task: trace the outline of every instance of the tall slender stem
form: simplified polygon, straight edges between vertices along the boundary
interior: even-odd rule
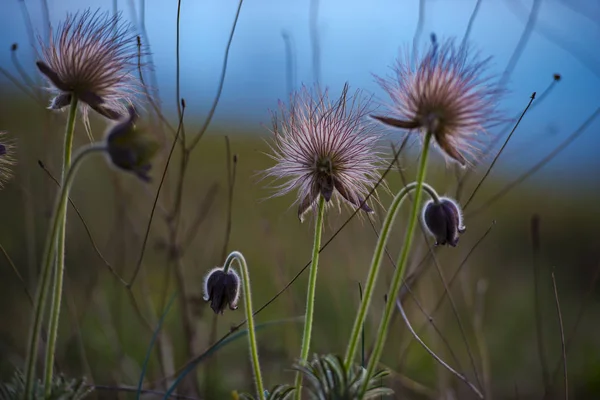
[[[366,283],[360,308],[357,314],[346,352],[344,363],[346,368],[350,367],[353,361],[361,335],[361,331],[366,317],[381,264],[385,248],[387,244],[392,227],[400,208],[408,194],[418,186],[418,182],[412,182],[400,190],[393,200],[384,221],[373,256]],[[432,197],[435,202],[439,202],[439,198],[435,190],[423,182],[422,184],[423,189]]]
[[[265,400],[264,388],[259,361],[258,351],[255,333],[255,328],[251,295],[251,289],[249,272],[245,258],[240,252],[234,251],[227,257],[224,267],[226,273],[231,263],[235,259],[240,266],[244,288],[243,293],[245,305],[245,310],[248,328],[248,336],[251,360],[252,361],[255,378],[255,382],[258,393],[258,398],[261,400]]]
[[[55,350],[58,331],[62,293],[64,274],[65,248],[66,232],[67,203],[65,203],[64,210],[61,211],[61,218],[56,247],[56,268],[54,274],[53,287],[51,303],[51,313],[48,330],[49,334],[47,345],[45,363],[45,397],[50,396]],[[76,96],[72,96],[66,128],[64,142],[63,157],[63,161],[61,173],[61,184],[64,185],[67,171],[70,167],[72,154],[73,140],[78,100]]]
[[[309,284],[307,293],[307,297],[305,321],[302,344],[301,350],[300,363],[307,362],[310,346],[314,310],[316,283],[319,257],[319,252],[321,244],[322,229],[324,217],[325,205],[325,200],[323,196],[319,196],[318,207],[315,229],[313,249],[309,277]],[[300,400],[301,396],[302,374],[297,371],[295,382],[296,391],[295,392],[295,399]]]
[[[379,328],[376,342],[367,367],[367,372],[361,392],[363,394],[366,392],[370,378],[378,364],[387,337],[387,333],[393,310],[395,306],[395,299],[400,288],[412,242],[413,237],[419,214],[423,186],[426,173],[427,162],[432,133],[426,132],[421,157],[417,173],[416,185],[412,208],[403,246],[401,252],[388,294],[385,310]]]
[[[32,324],[30,328],[30,333],[28,345],[28,355],[26,367],[26,384],[24,396],[24,400],[29,400],[32,398],[35,375],[35,367],[37,355],[38,345],[37,345],[43,319],[44,301],[48,293],[50,280],[49,280],[55,253],[54,251],[66,207],[69,191],[77,170],[83,160],[93,152],[104,151],[106,148],[95,145],[91,145],[85,147],[78,151],[62,185],[55,204],[52,215],[50,229],[46,238],[41,274],[41,278],[36,296],[34,310],[34,314]]]

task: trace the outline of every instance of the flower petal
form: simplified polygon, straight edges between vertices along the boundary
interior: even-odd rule
[[[368,213],[373,213],[374,211],[366,203],[363,198],[357,197],[355,198],[351,197],[345,187],[338,180],[334,180],[334,184],[336,189],[345,200],[356,207],[361,207],[359,208]]]
[[[41,61],[36,61],[36,65],[42,74],[46,76],[56,88],[67,93],[69,89],[65,83],[60,79],[56,72],[55,72],[45,63]]]

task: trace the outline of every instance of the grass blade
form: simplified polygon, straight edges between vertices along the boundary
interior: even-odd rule
[[[138,384],[136,396],[136,400],[139,400],[142,390],[143,382],[147,368],[154,344],[157,338],[163,324],[164,320],[170,309],[172,305],[177,293],[175,292],[171,297],[162,315],[161,316],[153,335],[147,350],[145,359],[142,368],[142,370]]]

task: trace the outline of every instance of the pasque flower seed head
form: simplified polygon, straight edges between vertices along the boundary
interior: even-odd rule
[[[280,121],[275,114],[273,124],[274,142],[270,144],[271,152],[270,157],[277,163],[265,171],[265,176],[286,181],[276,187],[275,196],[283,195],[297,189],[298,216],[302,220],[305,213],[314,207],[320,195],[329,203],[332,198],[343,201],[354,208],[359,207],[367,213],[373,210],[364,201],[371,188],[379,180],[378,169],[381,165],[382,159],[376,145],[380,137],[376,125],[365,119],[369,112],[369,102],[358,92],[353,96],[348,96],[348,85],[345,85],[339,98],[332,102],[327,91],[323,93],[318,90],[315,96],[305,87],[300,91],[293,94],[289,106],[280,103]]]
[[[49,108],[58,110],[68,106],[74,96],[81,102],[85,120],[89,107],[107,118],[116,120],[126,113],[126,106],[139,91],[140,82],[133,73],[138,66],[138,49],[136,37],[131,31],[129,25],[122,22],[120,16],[86,10],[82,13],[68,14],[65,20],[60,24],[47,45],[40,40],[42,49],[42,59],[36,63],[39,70],[48,80],[55,95]]]
[[[439,148],[447,158],[455,161],[464,166],[468,163],[467,157],[475,154],[479,140],[476,135],[487,131],[488,126],[499,120],[495,107],[502,91],[490,81],[490,77],[484,74],[490,59],[481,60],[466,46],[456,47],[451,39],[441,43],[434,39],[423,57],[412,60],[408,58],[398,62],[395,68],[395,77],[388,79],[377,78],[378,84],[386,90],[392,100],[389,116],[372,116],[383,124],[407,130],[418,130],[424,134],[430,132]]]

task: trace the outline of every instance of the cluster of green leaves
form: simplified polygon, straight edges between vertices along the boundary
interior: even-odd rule
[[[381,380],[389,374],[384,370],[378,372],[369,379],[366,391],[361,397],[360,393],[367,377],[366,369],[358,365],[353,365],[346,369],[342,357],[329,354],[327,355],[314,355],[313,359],[307,364],[294,364],[293,369],[301,372],[304,377],[306,394],[310,400],[355,400],[359,399],[366,400],[393,394],[393,390],[380,386]],[[290,398],[295,389],[287,385],[278,385],[270,392],[265,394],[266,400],[286,400]],[[234,399],[255,400],[253,396],[245,393],[238,396],[234,394]]]
[[[69,379],[61,375],[54,377],[51,387],[51,393],[49,397],[44,397],[44,385],[39,379],[34,383],[33,398],[30,400],[82,400],[92,392],[93,388],[86,384],[85,378]],[[16,370],[11,380],[0,384],[0,400],[9,400],[22,399],[25,392],[25,378],[22,371]]]

